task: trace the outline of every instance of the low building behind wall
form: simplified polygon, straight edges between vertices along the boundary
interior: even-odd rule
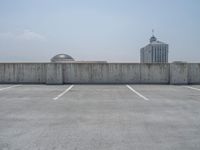
[[[200,84],[200,64],[174,63],[170,64],[166,63],[155,63],[151,64],[139,63],[0,63],[0,83],[23,83],[46,84],[77,84],[81,83],[92,84],[104,84],[108,83],[113,84],[176,84]]]

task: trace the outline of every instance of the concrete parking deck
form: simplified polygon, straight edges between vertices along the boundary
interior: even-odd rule
[[[67,85],[16,85],[0,85],[0,150],[133,150],[200,150],[200,89],[200,85],[184,86],[160,85]]]

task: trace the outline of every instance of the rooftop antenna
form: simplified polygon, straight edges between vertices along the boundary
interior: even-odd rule
[[[152,36],[154,36],[154,29],[152,29]]]

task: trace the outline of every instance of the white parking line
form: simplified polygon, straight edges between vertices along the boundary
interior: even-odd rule
[[[22,85],[12,85],[14,86],[4,87],[6,88],[1,88],[0,91],[1,91],[12,88],[17,87]]]
[[[200,89],[199,88],[195,88],[190,86],[184,86],[184,87],[195,90],[200,91]]]
[[[136,94],[142,98],[147,101],[149,101],[149,99],[144,96],[131,87],[132,86],[126,85],[127,87],[128,88]]]
[[[72,85],[60,94],[54,98],[52,99],[57,100],[58,99],[66,93],[71,89],[72,89],[74,85]]]

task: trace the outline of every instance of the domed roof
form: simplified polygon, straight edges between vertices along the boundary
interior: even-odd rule
[[[59,55],[55,55],[51,60],[51,62],[61,62],[74,61],[74,60],[70,55],[64,54],[57,54]]]
[[[154,35],[150,38],[150,43],[151,43],[158,40],[157,39]]]

